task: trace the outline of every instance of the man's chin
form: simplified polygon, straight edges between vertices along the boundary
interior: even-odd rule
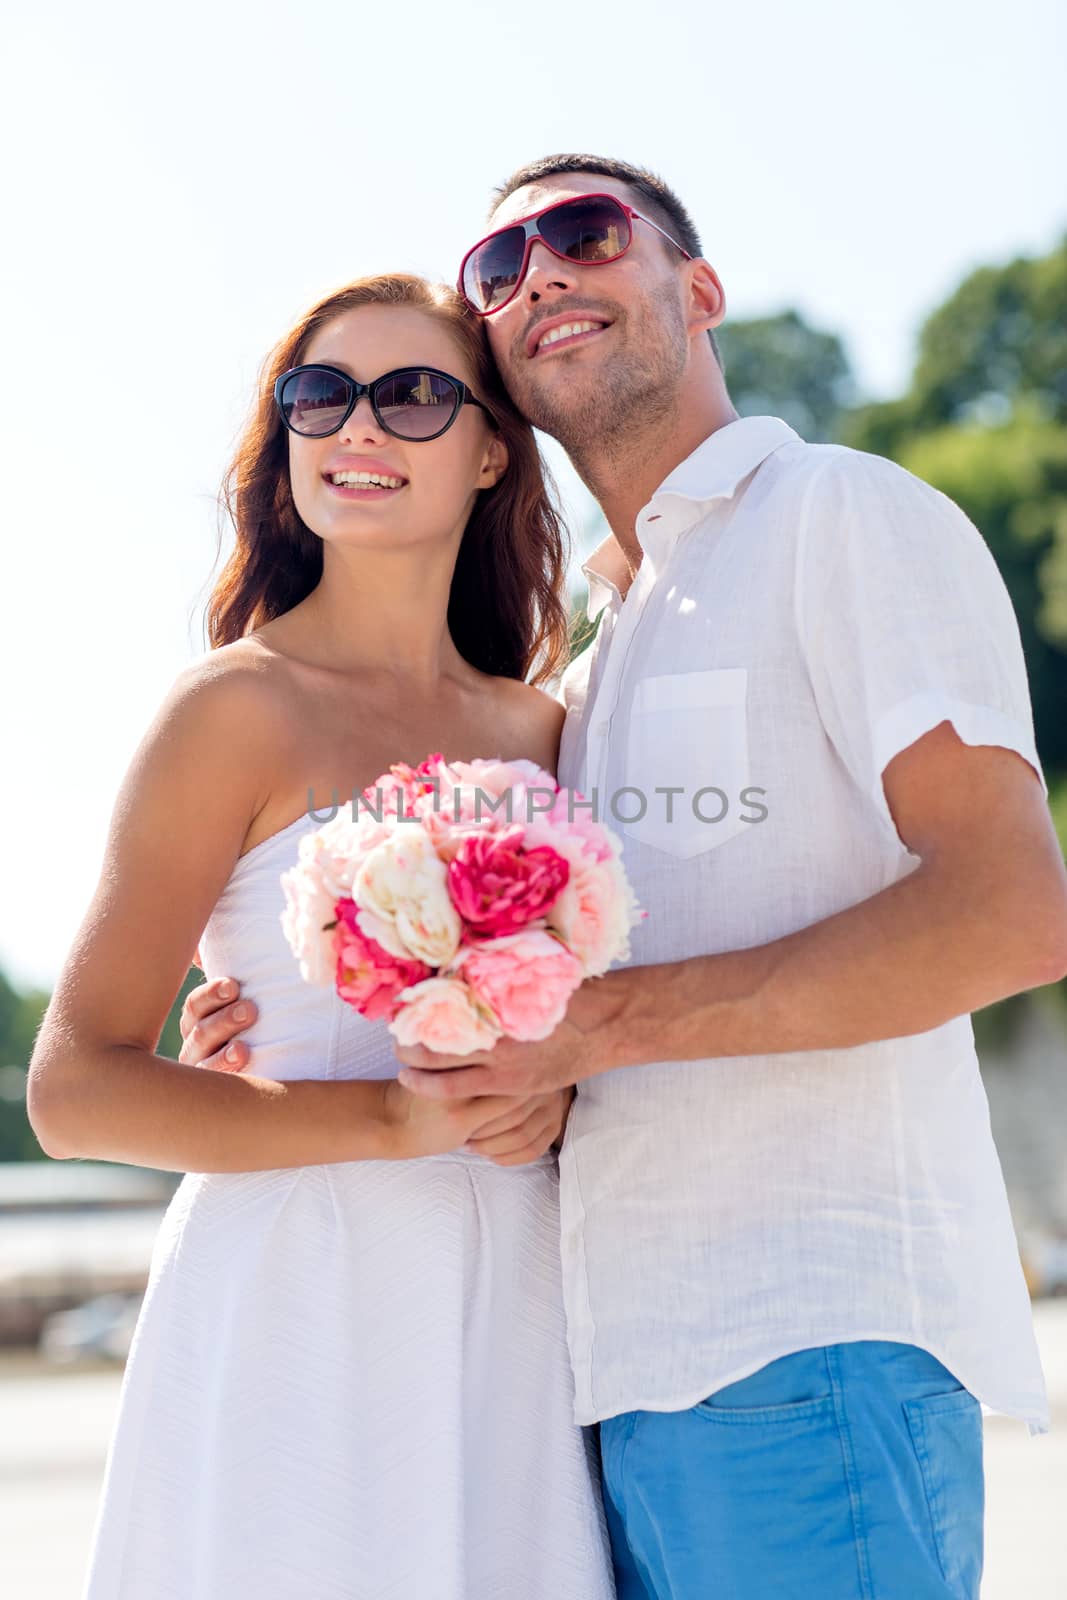
[[[536,428],[564,443],[577,432],[583,435],[588,431],[591,406],[596,408],[606,389],[603,378],[593,374],[586,375],[573,368],[565,370],[561,363],[557,371],[546,381],[540,377],[513,391],[512,398],[528,421]]]

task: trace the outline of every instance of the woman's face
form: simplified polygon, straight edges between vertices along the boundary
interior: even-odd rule
[[[466,403],[448,431],[435,440],[414,442],[397,438],[380,427],[365,395],[339,431],[321,439],[288,434],[291,488],[297,511],[307,527],[329,543],[377,550],[409,547],[461,537],[478,491],[496,483],[507,466],[506,447],[481,408]],[[345,312],[318,330],[302,354],[300,364],[323,362],[340,369],[362,383],[369,383],[393,369],[432,366],[462,380],[481,399],[468,362],[446,327],[432,315],[411,307],[369,305]],[[399,488],[336,482],[338,474],[369,473],[400,482]]]

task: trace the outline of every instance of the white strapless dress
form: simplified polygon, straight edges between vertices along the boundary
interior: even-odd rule
[[[554,1156],[510,1170],[463,1152],[403,1162],[368,1161],[236,1174],[187,1174],[165,1215],[121,1392],[83,1600],[614,1600],[610,1553],[600,1495],[595,1432],[576,1425],[561,1289],[557,1173]],[[200,947],[208,976],[235,975],[261,1012],[249,1034],[255,1072],[272,1078],[381,1079],[399,1070],[385,1024],[363,1020],[331,992],[303,984],[280,927],[280,873],[296,860],[299,836],[315,825],[303,816],[240,859],[209,921]]]

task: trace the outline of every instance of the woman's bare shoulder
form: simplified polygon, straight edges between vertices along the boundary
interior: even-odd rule
[[[499,750],[504,759],[526,758],[534,760],[547,770],[555,773],[559,742],[565,716],[564,707],[552,695],[537,687],[514,680],[498,680],[499,731],[509,747]]]
[[[215,716],[242,715],[252,719],[248,732],[254,732],[263,720],[276,731],[277,721],[293,698],[293,684],[282,658],[262,648],[254,638],[246,638],[212,650],[188,663],[176,677],[168,699],[175,707],[189,704],[202,713]]]

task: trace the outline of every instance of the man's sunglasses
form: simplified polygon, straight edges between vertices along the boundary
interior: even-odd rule
[[[315,363],[298,366],[282,373],[275,383],[274,398],[281,420],[290,431],[303,437],[325,437],[342,429],[361,397],[367,396],[377,422],[386,433],[407,441],[428,441],[440,437],[453,424],[464,404],[479,406],[492,419],[487,407],[473,396],[462,381],[438,369],[427,367],[394,369],[368,384],[359,383],[342,370],[329,365]]]
[[[604,264],[617,260],[632,244],[634,219],[646,222],[676,247],[687,260],[693,259],[680,243],[655,223],[609,193],[594,193],[559,201],[522,220],[495,231],[472,247],[461,263],[458,288],[473,312],[484,317],[504,308],[516,294],[526,272],[533,240],[537,237],[559,258],[582,265]]]

